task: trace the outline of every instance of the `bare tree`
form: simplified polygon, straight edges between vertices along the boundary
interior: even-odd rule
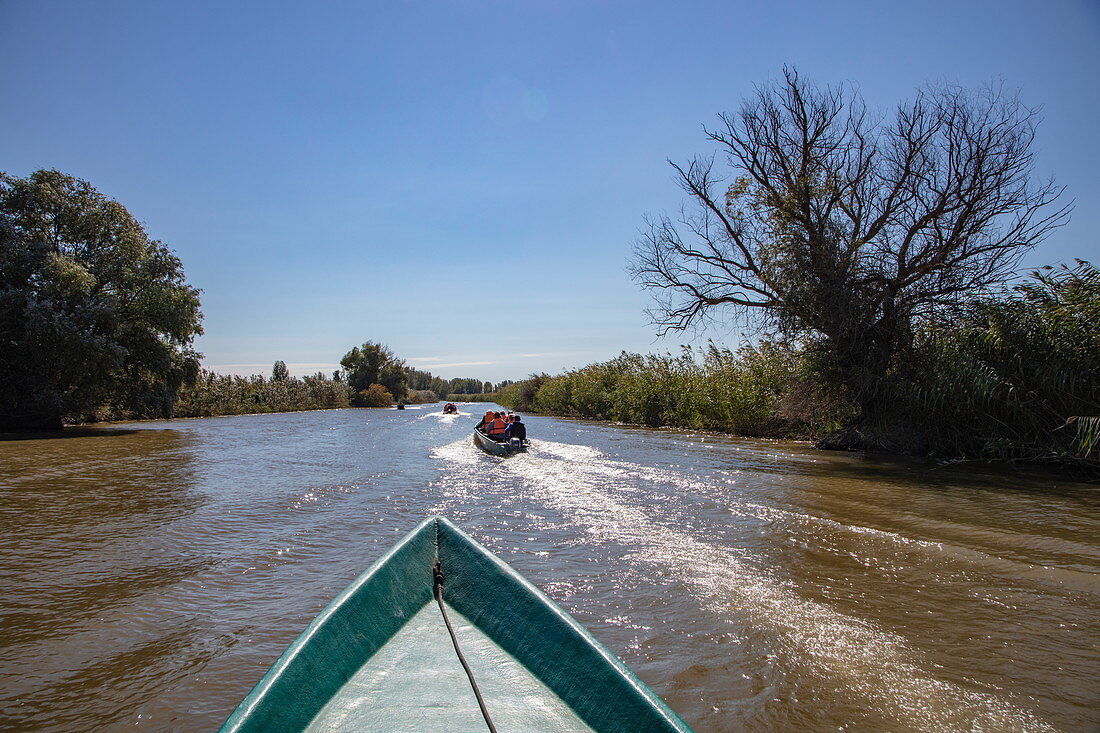
[[[871,116],[858,92],[844,87],[815,87],[787,68],[781,81],[757,88],[735,115],[719,114],[720,126],[705,132],[722,153],[729,170],[717,173],[714,155],[672,165],[690,198],[676,224],[665,216],[652,220],[635,245],[631,273],[656,296],[651,316],[662,334],[730,314],[750,322],[769,322],[785,333],[821,338],[867,423],[882,418],[888,391],[887,378],[898,354],[910,345],[914,321],[1010,277],[1023,253],[1067,219],[1071,206],[1057,204],[1062,191],[1051,182],[1031,183],[1036,113],[998,86],[972,92],[944,84],[921,88],[913,100],[900,106],[893,119]]]

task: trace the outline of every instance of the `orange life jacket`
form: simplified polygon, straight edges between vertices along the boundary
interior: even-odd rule
[[[486,433],[491,436],[496,435],[502,435],[506,429],[506,425],[503,419],[499,418],[495,418],[490,422],[486,428]]]

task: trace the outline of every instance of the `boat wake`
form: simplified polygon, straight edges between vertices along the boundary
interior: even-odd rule
[[[531,452],[498,462],[499,484],[509,477],[522,486],[523,501],[535,501],[565,516],[588,544],[625,546],[628,560],[650,568],[657,576],[672,576],[686,584],[708,611],[767,634],[798,675],[823,678],[902,727],[932,730],[1055,730],[1046,722],[993,693],[972,690],[934,677],[921,665],[921,653],[900,636],[866,619],[855,617],[799,595],[794,585],[759,566],[747,548],[705,541],[653,518],[669,511],[663,504],[699,479],[615,459],[587,446],[537,440]],[[444,460],[444,485],[461,494],[485,489],[484,462],[468,439],[435,449],[432,456]],[[772,509],[743,503],[730,509],[767,516]],[[896,540],[868,531],[868,540],[876,542]]]
[[[437,419],[444,424],[449,424],[453,423],[459,418],[469,418],[473,416],[469,413],[463,412],[445,414],[439,411],[435,411],[418,417],[417,419],[422,419],[433,418]]]

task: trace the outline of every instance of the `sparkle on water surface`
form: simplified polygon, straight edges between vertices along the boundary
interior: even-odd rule
[[[532,450],[504,460],[483,454],[470,441],[470,427],[487,405],[463,405],[457,416],[430,405],[398,410],[352,410],[149,423],[76,431],[74,437],[0,442],[0,529],[11,539],[0,561],[5,596],[0,644],[0,728],[197,730],[215,728],[281,651],[325,604],[423,517],[443,513],[507,561],[585,624],[699,731],[768,730],[1016,731],[1087,730],[1097,725],[1095,624],[1100,608],[1100,505],[1093,490],[1035,476],[950,472],[923,462],[821,453],[802,445],[527,417]]]

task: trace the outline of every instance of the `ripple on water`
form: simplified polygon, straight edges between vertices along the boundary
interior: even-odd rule
[[[1100,510],[1089,492],[1017,491],[1021,480],[926,470],[921,463],[819,453],[795,444],[531,417],[532,450],[504,460],[485,454],[472,444],[469,425],[487,406],[471,405],[456,417],[429,405],[404,410],[348,410],[156,423],[40,441],[0,442],[0,531],[19,540],[0,551],[0,727],[15,729],[213,729],[317,612],[418,521],[431,514],[445,514],[546,591],[615,651],[699,730],[1088,730],[1100,723],[1092,680],[1100,676],[1092,632],[1100,609]]]
[[[1048,723],[994,692],[976,691],[929,675],[921,661],[921,652],[907,645],[905,638],[864,619],[841,614],[826,605],[801,598],[784,580],[739,558],[743,549],[715,545],[653,519],[654,507],[625,502],[620,496],[636,494],[632,487],[639,479],[678,488],[694,483],[682,476],[608,458],[592,447],[540,441],[536,450],[501,463],[501,472],[518,477],[526,495],[562,512],[589,543],[620,545],[636,569],[674,577],[691,588],[697,600],[714,613],[724,615],[758,631],[765,628],[791,665],[786,674],[804,674],[829,681],[899,725],[938,730],[1055,730]],[[913,541],[895,534],[859,527],[842,527],[833,522],[831,527],[908,549],[915,545],[924,551],[941,549],[938,543]],[[750,503],[734,507],[766,521],[815,521],[793,513]],[[451,467],[459,472],[477,464],[452,445],[439,457],[454,457]],[[470,476],[456,475],[448,478],[457,486],[477,484]]]

